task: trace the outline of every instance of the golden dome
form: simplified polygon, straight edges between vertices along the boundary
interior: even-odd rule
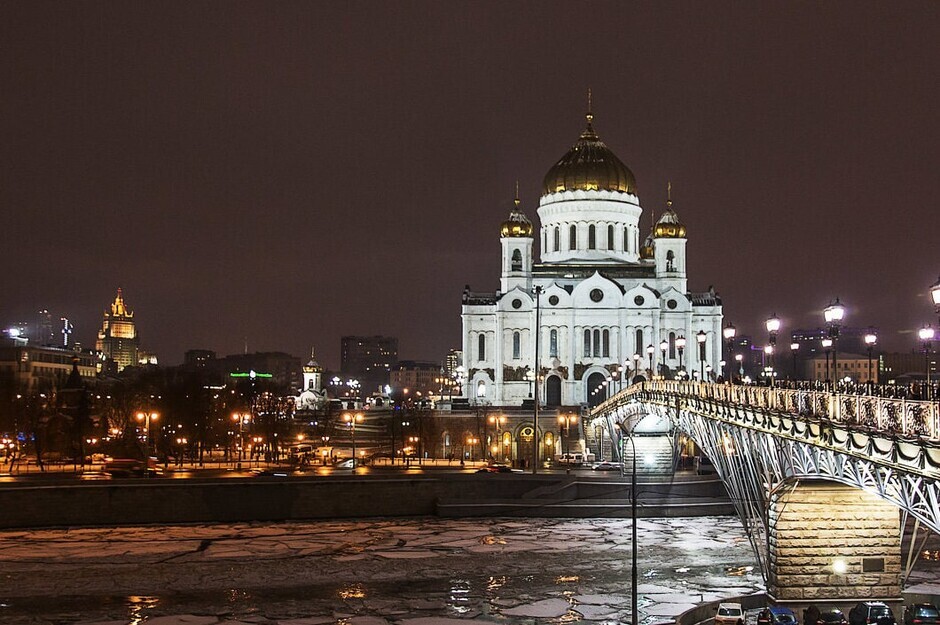
[[[646,239],[640,249],[640,253],[639,255],[641,260],[646,260],[654,258],[654,242],[652,232]]]
[[[667,206],[666,210],[656,224],[653,233],[653,238],[686,238],[686,226],[680,222],[678,216],[672,208],[671,191],[671,182],[667,188]]]
[[[608,190],[636,194],[637,187],[634,175],[600,139],[593,129],[593,113],[586,114],[587,126],[574,146],[549,170],[543,181],[543,193],[547,194],[572,190]]]
[[[500,237],[507,237],[531,238],[534,230],[532,222],[527,217],[519,208],[520,202],[517,192],[517,196],[514,200],[514,207],[511,211],[508,219],[502,222],[500,229]]]

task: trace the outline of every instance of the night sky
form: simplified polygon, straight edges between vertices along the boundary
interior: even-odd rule
[[[156,351],[163,363],[179,363],[186,348],[205,348],[227,353],[278,349],[304,357],[314,345],[323,365],[338,367],[341,334],[384,334],[399,337],[401,358],[437,360],[459,343],[462,287],[494,292],[499,279],[499,223],[509,214],[517,178],[524,209],[534,222],[543,175],[579,137],[590,87],[598,134],[636,175],[647,231],[651,211],[662,213],[667,180],[671,180],[676,211],[689,228],[689,288],[702,292],[712,284],[724,300],[726,320],[764,341],[763,319],[775,311],[789,329],[822,324],[822,308],[836,295],[847,305],[846,325],[879,327],[887,349],[910,350],[922,323],[937,321],[926,291],[940,273],[937,220],[940,192],[940,2],[552,2],[19,2],[0,3],[0,241],[3,251],[0,322],[31,321],[39,307],[74,320],[76,339],[91,348],[103,312],[120,286],[137,317],[143,348]]]

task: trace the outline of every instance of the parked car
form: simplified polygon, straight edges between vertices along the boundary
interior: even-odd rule
[[[606,461],[602,461],[593,465],[591,470],[600,471],[618,471],[621,467],[620,463],[614,463]]]
[[[744,613],[740,603],[720,603],[714,621],[715,625],[744,625]]]
[[[940,611],[937,606],[927,603],[919,603],[906,607],[904,614],[904,625],[940,625]]]
[[[859,603],[849,611],[849,625],[897,625],[896,620],[889,606],[882,602],[878,601],[868,601]]]
[[[842,611],[838,609],[833,608],[820,612],[819,614],[816,625],[849,625]],[[813,624],[804,623],[804,625],[811,625]]]
[[[478,468],[477,473],[508,473],[521,472],[521,470],[514,470],[509,466],[505,464],[499,463],[494,463],[479,469]]]
[[[757,615],[756,620],[757,625],[772,625],[773,621],[773,617],[771,612],[769,608],[764,608],[759,611]]]
[[[798,620],[795,613],[790,608],[782,606],[773,606],[768,608],[774,625],[798,625]]]

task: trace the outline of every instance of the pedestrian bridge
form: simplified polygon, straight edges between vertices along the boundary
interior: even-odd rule
[[[593,426],[604,428],[622,451],[640,421],[648,417],[667,419],[700,447],[713,463],[734,504],[758,560],[770,595],[781,601],[870,598],[898,600],[902,581],[910,566],[920,525],[940,534],[940,411],[937,403],[841,393],[681,381],[648,381],[628,387],[592,410]],[[914,519],[914,536],[906,565],[902,565],[901,538],[909,517]]]

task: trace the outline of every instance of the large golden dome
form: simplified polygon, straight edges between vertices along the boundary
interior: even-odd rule
[[[588,112],[586,129],[582,132],[578,141],[547,173],[543,182],[543,194],[549,194],[563,191],[578,190],[608,190],[636,194],[636,182],[633,174],[620,160],[599,138],[593,128],[593,115]]]

